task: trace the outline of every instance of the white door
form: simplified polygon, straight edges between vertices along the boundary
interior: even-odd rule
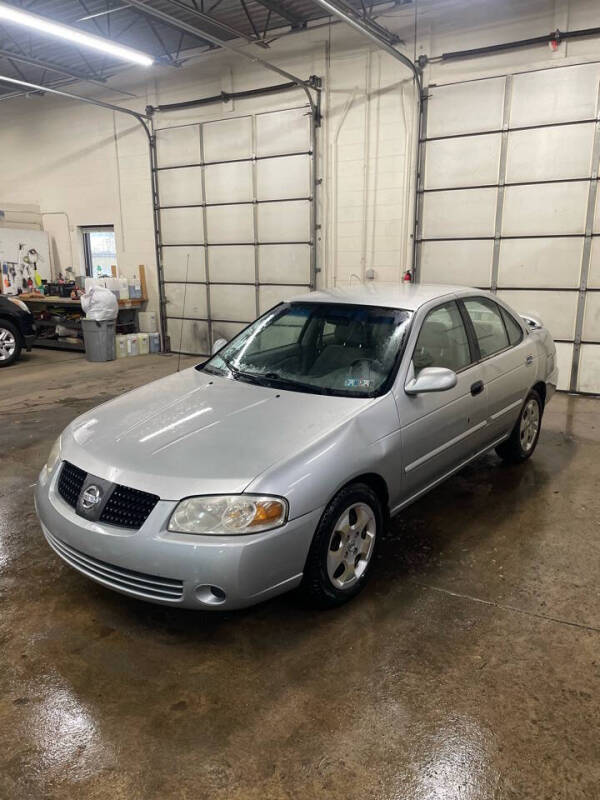
[[[519,312],[538,312],[557,343],[560,389],[600,393],[600,244],[600,211],[597,200],[597,180],[600,152],[599,104],[600,63],[561,67],[433,86],[428,89],[425,155],[421,186],[417,279],[422,281],[456,283],[491,289]]]
[[[314,238],[312,182],[313,164],[310,117],[305,106],[157,130],[158,191],[160,207],[161,257],[168,329],[172,351],[207,355],[217,338],[231,338],[254,319],[280,301],[309,290],[313,282]]]

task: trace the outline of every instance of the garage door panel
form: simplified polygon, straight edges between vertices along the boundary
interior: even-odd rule
[[[575,323],[578,295],[576,291],[571,292],[532,290],[499,290],[497,294],[519,313],[531,313],[539,316],[554,338],[559,339],[573,339],[575,332]]]
[[[254,241],[253,206],[249,205],[227,205],[210,207],[206,209],[207,230],[207,239],[210,244],[229,243],[250,243]]]
[[[600,238],[595,236],[592,240],[590,260],[590,265],[588,279],[588,286],[592,288],[600,288]]]
[[[167,305],[167,316],[194,318],[202,318],[206,319],[208,317],[206,297],[206,286],[202,284],[165,283],[165,297]]]
[[[252,164],[248,161],[206,165],[205,171],[206,203],[225,203],[251,201],[253,197],[252,178]]]
[[[596,64],[590,64],[524,73],[514,76],[513,81],[510,121],[511,127],[562,122],[595,118],[600,66]]]
[[[190,208],[162,209],[160,213],[163,244],[199,244],[204,243],[203,209],[196,207]]]
[[[258,234],[260,242],[306,242],[310,240],[310,218],[311,204],[307,201],[290,201],[281,203],[275,202],[258,205]]]
[[[429,189],[484,185],[497,183],[499,166],[501,139],[500,134],[489,134],[480,136],[443,139],[428,142],[426,148],[424,188]]]
[[[297,245],[272,245],[259,247],[259,281],[265,283],[294,284],[310,284],[310,246],[302,243]]]
[[[582,337],[584,341],[600,343],[600,292],[588,292],[586,295],[583,328],[583,333]]]
[[[255,283],[255,251],[253,245],[232,246],[225,247],[208,247],[209,271],[211,282],[226,282]]]
[[[506,175],[506,182],[543,181],[585,177],[589,177],[595,125],[587,124],[553,127],[511,132],[508,139]]]
[[[223,286],[211,284],[210,291],[211,317],[220,320],[241,322],[245,321],[249,322],[256,318],[256,292],[254,286],[229,285]]]
[[[210,351],[209,345],[208,326],[207,322],[192,320],[183,320],[167,318],[167,331],[171,341],[171,347],[176,352],[190,353],[201,355],[209,355]]]
[[[156,130],[157,161],[161,167],[167,167],[201,163],[200,129],[198,125],[193,125]]]
[[[253,154],[252,135],[252,117],[238,117],[203,124],[203,145],[205,162],[220,161],[231,161],[237,159],[251,158]]]
[[[267,156],[287,153],[306,152],[310,149],[310,118],[306,108],[283,110],[256,115],[256,146],[257,156]]]
[[[427,130],[428,137],[433,137],[496,130],[500,129],[502,125],[505,79],[501,77],[446,86],[432,87],[429,92]]]
[[[202,180],[202,167],[193,167],[191,168],[180,168],[164,170],[160,170],[158,174],[158,185],[160,202],[161,206],[183,206],[203,203]]]
[[[246,323],[235,323],[218,321],[212,323],[212,341],[213,345],[218,339],[225,339],[226,341],[230,341],[241,331],[246,327]]]
[[[311,196],[310,174],[310,156],[291,156],[293,157],[271,158],[258,161],[256,166],[257,176],[257,200],[271,200],[306,197]]]
[[[261,314],[265,312],[282,301],[286,301],[298,295],[305,294],[307,291],[306,287],[300,286],[261,286],[259,289],[259,313]]]
[[[468,190],[445,191],[426,193],[424,197],[423,208],[423,234],[425,238],[430,238],[472,236],[493,236],[497,193],[496,189],[472,189]]]
[[[600,344],[585,344],[581,346],[577,391],[600,394]]]
[[[164,281],[206,281],[205,262],[205,247],[193,247],[176,246],[162,248],[162,261]]]
[[[578,288],[583,247],[583,238],[533,238],[531,239],[506,239],[501,241],[499,255],[498,287],[519,287],[528,288],[552,286]]]
[[[580,234],[584,232],[589,183],[585,182],[516,186],[508,186],[505,190],[502,230],[503,236]]]
[[[557,388],[560,390],[568,390],[570,386],[571,370],[573,358],[573,344],[561,342],[556,342],[556,362],[558,369],[558,379]]]
[[[493,241],[442,241],[438,242],[422,242],[421,247],[421,278],[422,282],[445,283],[455,283],[463,285],[485,288],[490,287],[493,249]]]

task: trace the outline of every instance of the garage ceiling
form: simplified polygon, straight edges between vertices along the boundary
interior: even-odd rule
[[[323,10],[310,0],[151,0],[145,5],[172,16],[173,22],[167,23],[122,0],[23,0],[9,4],[148,53],[160,63],[178,66],[186,59],[186,53],[199,48],[214,49],[215,45],[202,38],[202,31],[224,41],[245,40],[264,51],[272,39],[286,33],[303,29],[308,22],[325,16]],[[81,79],[93,82],[104,82],[108,77],[130,66],[119,60],[65,43],[46,35],[34,33],[16,24],[6,23],[0,25],[0,74],[40,85],[55,86]],[[382,4],[382,0],[346,0],[346,4],[372,19],[374,7]],[[0,83],[0,97],[16,95],[14,86]],[[199,33],[191,34],[178,28],[177,21],[194,26]],[[399,5],[412,0],[400,0]]]

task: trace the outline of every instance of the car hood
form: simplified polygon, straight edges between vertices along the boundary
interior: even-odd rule
[[[62,435],[62,458],[96,476],[156,494],[164,499],[175,500],[194,494],[241,492],[267,468],[327,434],[356,414],[373,400],[336,397],[273,389],[213,375],[192,368],[154,382],[107,402],[76,419]]]

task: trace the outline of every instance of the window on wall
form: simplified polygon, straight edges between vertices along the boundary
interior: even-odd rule
[[[112,267],[117,267],[115,234],[113,226],[81,227],[83,239],[86,273],[88,277],[101,277],[106,276],[111,277],[113,273]]]

